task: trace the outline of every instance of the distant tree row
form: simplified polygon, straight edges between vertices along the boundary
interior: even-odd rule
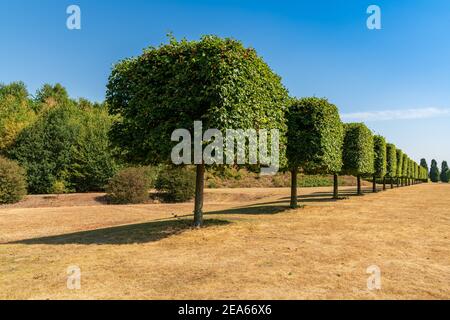
[[[441,170],[439,170],[437,161],[434,158],[431,163],[431,166],[429,174],[430,180],[435,183],[439,182],[440,181],[445,183],[449,183],[450,179],[450,172],[447,161],[443,161],[441,165]],[[424,159],[422,160],[426,162]]]

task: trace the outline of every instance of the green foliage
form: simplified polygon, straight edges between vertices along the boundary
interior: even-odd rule
[[[374,175],[379,178],[383,178],[386,174],[387,166],[387,158],[386,141],[384,137],[377,135],[376,134],[373,138],[374,142]]]
[[[428,171],[429,169],[426,159],[422,158],[420,162],[420,166],[424,168]]]
[[[386,171],[386,175],[391,178],[396,177],[397,173],[397,150],[394,144],[387,143],[386,148],[386,164],[387,162]]]
[[[397,164],[396,177],[398,177],[399,178],[403,176],[403,162],[404,154],[401,149],[396,149]]]
[[[373,136],[370,130],[362,123],[352,123],[348,124],[345,124],[345,134],[343,150],[343,168],[342,170],[343,174],[356,175],[370,175],[374,173],[374,149]]]
[[[430,180],[433,182],[439,182],[440,177],[440,173],[438,168],[437,163],[435,159],[433,159],[431,163],[430,172]]]
[[[164,200],[168,202],[184,202],[190,200],[194,197],[195,193],[195,172],[189,168],[181,167],[168,167],[164,170],[161,170],[156,181],[155,187],[161,195]]]
[[[22,131],[17,138],[16,142],[8,152],[11,158],[16,159],[26,169],[29,192],[34,193],[52,193],[56,182],[64,182],[66,192],[75,191],[81,192],[102,190],[108,180],[116,171],[117,165],[113,157],[113,151],[109,148],[108,134],[111,123],[110,118],[105,110],[96,109],[85,111],[72,104],[52,108],[42,113],[37,121]]]
[[[147,167],[129,167],[131,168],[126,168],[118,172],[115,176],[110,179],[106,189],[109,201],[114,204],[132,204],[143,203],[149,199],[149,189],[153,187],[154,182],[150,178]]]
[[[287,138],[288,143],[286,152],[290,168],[299,167],[305,172],[312,174],[324,174],[340,172],[342,167],[342,149],[344,134],[344,129],[336,106],[323,99],[313,97],[297,100],[293,100],[288,112],[287,118],[288,128]]]
[[[444,161],[442,162],[441,171],[440,180],[445,183],[448,183],[449,181],[448,177],[449,177],[448,173],[449,169],[447,162],[448,161]]]
[[[231,39],[224,39],[214,36],[203,36],[200,41],[178,41],[171,39],[170,43],[156,48],[151,46],[140,56],[122,61],[114,67],[107,88],[107,102],[111,114],[120,116],[120,120],[114,124],[111,136],[114,143],[122,147],[128,161],[146,164],[168,162],[173,146],[178,143],[170,141],[173,130],[184,128],[193,131],[193,122],[200,119],[203,123],[203,130],[214,128],[221,130],[230,129],[280,129],[280,164],[284,165],[286,124],[285,116],[288,100],[288,94],[280,79],[257,54],[254,49],[246,48],[238,41]]]
[[[23,169],[15,162],[2,157],[0,157],[0,204],[5,204],[14,203],[20,201],[26,194],[26,184],[25,173]]]
[[[409,168],[409,159],[407,155],[405,153],[403,156],[402,173],[402,177],[404,178],[408,178]]]
[[[31,103],[28,92],[25,86],[21,81],[7,85],[0,85],[0,154],[5,152],[5,150],[13,144],[17,136],[23,129],[34,121],[35,117],[35,113],[31,107],[30,108]]]
[[[68,95],[67,90],[60,84],[58,83],[54,85],[47,84],[43,85],[36,93],[35,102],[36,110],[40,112],[44,111],[51,108],[58,106],[63,106],[72,103]]]

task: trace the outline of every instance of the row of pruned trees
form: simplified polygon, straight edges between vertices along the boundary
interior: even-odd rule
[[[397,154],[390,153],[390,164],[387,163],[387,150],[382,139],[376,139],[379,152],[374,150],[374,137],[368,128],[362,124],[342,124],[337,108],[323,99],[311,98],[296,100],[289,97],[288,91],[283,85],[280,78],[252,48],[245,48],[242,43],[233,39],[224,39],[214,36],[204,36],[198,41],[177,40],[171,37],[168,44],[148,48],[140,56],[122,61],[115,65],[108,82],[107,101],[109,111],[117,120],[113,125],[111,139],[128,162],[143,164],[171,163],[171,153],[177,142],[170,139],[176,129],[186,129],[197,139],[194,129],[194,121],[202,121],[203,130],[214,129],[221,131],[228,129],[277,129],[279,133],[279,164],[281,169],[292,171],[292,205],[296,204],[296,180],[298,171],[317,174],[324,173],[335,174],[335,196],[338,197],[337,174],[351,174],[358,177],[360,194],[360,179],[366,177],[384,178],[389,164],[389,177],[399,179],[404,185],[408,181],[420,179],[416,172],[421,170],[405,157],[400,157],[401,168],[407,168],[397,175]],[[196,161],[196,195],[194,211],[194,225],[202,226],[204,176],[206,163]],[[199,148],[188,154],[190,158],[203,151]],[[209,136],[207,140],[219,142],[218,137]]]
[[[361,179],[371,179],[373,183],[373,192],[377,192],[377,182],[382,183],[384,191],[388,182],[392,187],[409,185],[428,180],[428,173],[426,168],[421,166],[415,162],[393,144],[387,143],[384,137],[374,134],[362,123],[342,123],[336,106],[321,98],[312,97],[292,101],[287,117],[288,128],[287,137],[287,156],[292,178],[291,191],[291,207],[297,207],[297,177],[299,171],[309,174],[334,174],[334,188],[333,197],[338,199],[338,175],[352,175],[357,177],[357,194],[362,195]]]

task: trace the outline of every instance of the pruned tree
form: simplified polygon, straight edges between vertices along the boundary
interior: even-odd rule
[[[438,167],[437,162],[434,158],[431,163],[430,172],[430,180],[435,183],[438,182],[439,182],[440,177],[440,173]]]
[[[420,166],[423,167],[428,173],[429,169],[428,164],[425,158],[422,158],[420,162]]]
[[[123,60],[114,67],[107,87],[107,102],[111,114],[121,117],[114,125],[111,136],[113,142],[123,149],[125,157],[128,161],[141,164],[162,163],[171,163],[171,151],[177,142],[171,141],[171,136],[175,129],[186,129],[193,137],[194,121],[202,121],[203,130],[216,129],[223,133],[227,129],[277,129],[280,133],[280,165],[285,165],[286,125],[285,117],[289,96],[280,79],[258,55],[254,49],[244,47],[241,42],[231,39],[223,39],[216,36],[203,36],[200,41],[177,41],[172,37],[169,44],[148,48],[138,57]],[[201,161],[195,161],[197,171],[194,216],[194,226],[201,226],[203,222],[203,195],[205,163]]]
[[[409,159],[407,155],[405,153],[403,156],[402,173],[402,186],[406,186],[408,181],[409,165]]]
[[[373,186],[373,192],[377,191],[376,185],[377,179],[382,179],[383,183],[383,190],[385,190],[385,178],[387,166],[387,161],[386,156],[387,158],[386,147],[386,142],[385,138],[379,135],[376,135],[373,137],[374,141],[374,163]]]
[[[374,145],[372,132],[362,123],[350,123],[345,125],[345,133],[343,151],[343,164],[342,173],[357,176],[357,194],[362,196],[361,181],[361,176],[371,176],[374,172]]]
[[[334,183],[334,197],[338,198],[338,187],[337,174],[342,170],[342,148],[344,136],[344,129],[336,106],[330,103],[325,99],[310,97],[311,98],[293,99],[287,115],[288,130],[287,139],[287,153],[288,165],[291,171],[291,207],[297,207],[297,177],[299,169],[308,174],[332,174],[335,176]]]
[[[390,143],[387,143],[386,148],[386,175],[389,179],[390,185],[391,185],[391,189],[393,188],[394,178],[396,177],[397,169],[397,154],[395,145]]]
[[[447,162],[448,161],[443,161],[441,166],[441,170],[440,179],[442,182],[447,183],[449,182],[448,175],[449,168]]]
[[[404,155],[402,150],[398,149],[396,150],[397,162],[397,168],[396,173],[397,183],[397,187],[400,187],[401,182],[404,180],[402,180],[403,172],[403,159]]]

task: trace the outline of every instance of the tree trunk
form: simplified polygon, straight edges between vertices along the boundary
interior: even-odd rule
[[[362,195],[361,184],[361,178],[358,174],[357,179],[357,195]]]
[[[333,197],[334,199],[338,199],[339,195],[338,194],[338,175],[336,174],[334,174],[334,178],[333,191]]]
[[[377,191],[376,181],[376,177],[374,174],[373,178],[372,191],[374,193],[378,192]]]
[[[383,191],[387,190],[386,189],[386,178],[384,175],[383,180]]]
[[[393,179],[391,176],[390,181],[391,189],[393,189],[394,188]]]
[[[194,220],[194,226],[197,227],[201,227],[203,224],[203,207],[204,185],[204,181],[205,165],[203,164],[198,164],[196,167],[196,190],[195,197]]]
[[[397,188],[401,187],[400,186],[400,178],[397,177]]]
[[[298,169],[296,168],[291,170],[291,196],[290,207],[294,209],[298,207],[297,192],[297,183]]]

